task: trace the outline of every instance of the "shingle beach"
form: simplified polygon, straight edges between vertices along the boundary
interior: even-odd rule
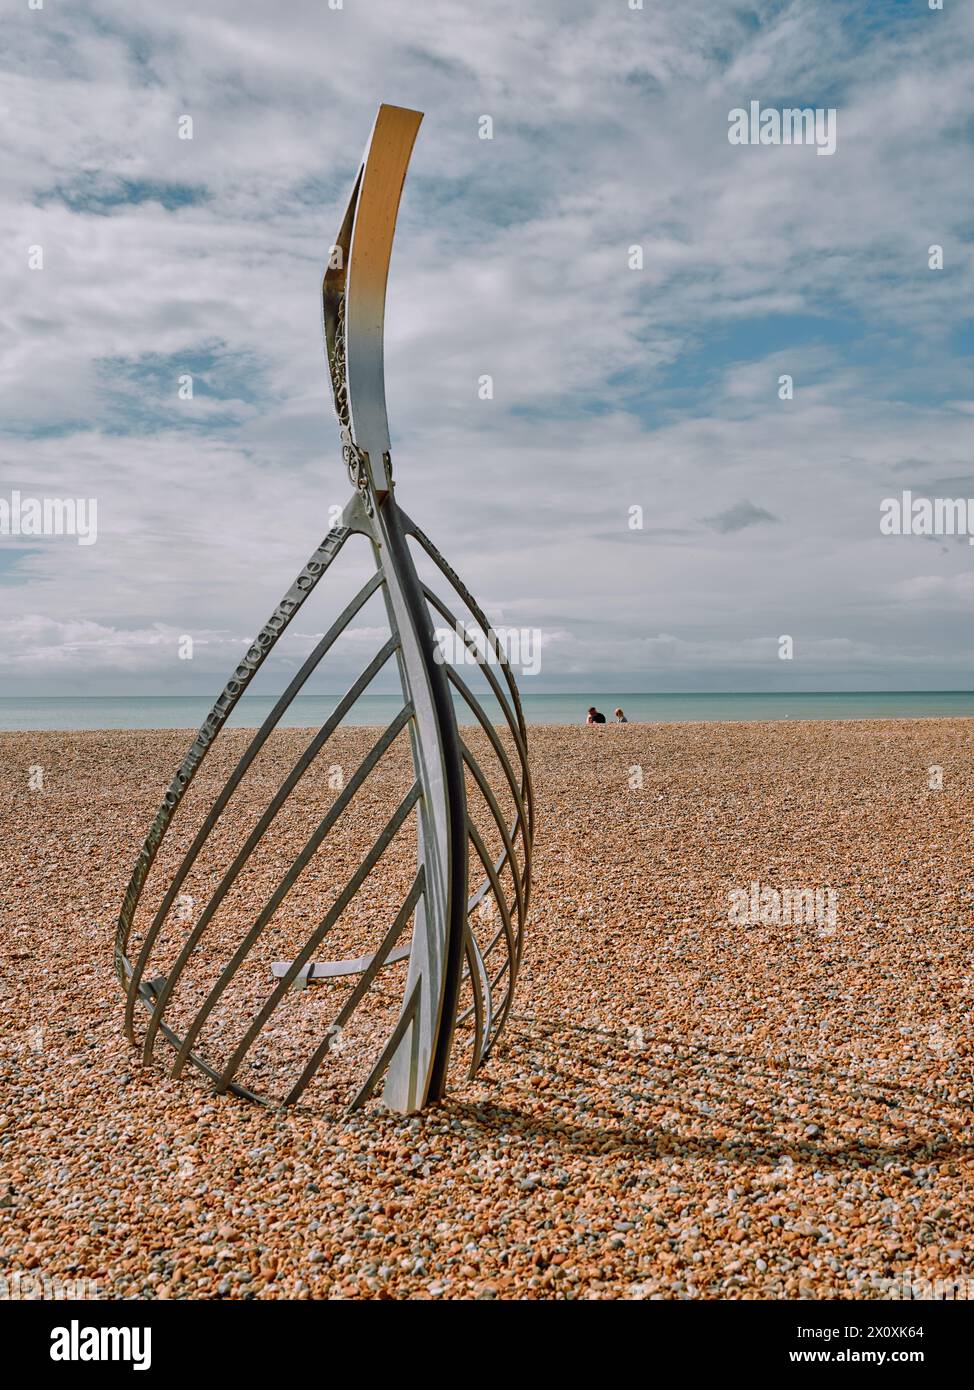
[[[117,911],[144,833],[192,736],[185,731],[1,734],[3,1037],[0,1065],[0,1278],[38,1291],[81,1280],[89,1296],[107,1298],[892,1298],[935,1280],[974,1290],[974,720],[929,720],[532,727],[529,738],[538,816],[534,889],[514,1010],[498,1049],[473,1082],[456,1077],[446,1101],[418,1117],[393,1117],[376,1104],[348,1118],[341,1087],[323,1076],[294,1111],[278,1112],[209,1091],[202,1076],[143,1066],[122,1031],[124,1000],[112,967]],[[329,847],[329,867],[303,885],[284,938],[321,910],[381,825],[380,793],[408,785],[408,750],[397,742],[379,791],[353,803]],[[376,731],[341,729],[283,816],[279,834],[234,912],[262,902],[319,808],[329,766],[356,767]],[[309,740],[306,730],[276,732],[248,794],[255,814]],[[288,996],[280,1046],[315,1044],[326,985]],[[248,737],[239,729],[198,775],[202,800]],[[807,921],[775,921],[775,893],[834,908]],[[269,989],[268,965],[289,943],[270,940],[247,987]],[[176,823],[160,873],[189,835]],[[729,912],[732,894],[764,913]],[[379,917],[399,903],[365,903]]]

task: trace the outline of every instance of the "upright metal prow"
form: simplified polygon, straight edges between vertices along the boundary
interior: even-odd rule
[[[379,470],[390,449],[384,381],[384,325],[386,292],[394,235],[403,185],[422,113],[386,105],[380,107],[323,281],[323,294],[326,346],[339,422],[373,466]],[[381,471],[375,480],[383,487]]]
[[[379,110],[334,251],[322,286],[326,348],[346,461],[373,524],[377,564],[383,567],[389,620],[401,638],[398,656],[402,682],[415,714],[411,732],[414,764],[422,795],[418,851],[427,889],[417,908],[402,1019],[404,1031],[390,1062],[382,1098],[390,1108],[407,1112],[443,1095],[463,961],[467,890],[466,801],[456,718],[443,665],[435,660],[436,644],[432,621],[409,550],[394,495],[384,380],[384,327],[386,288],[401,192],[422,113],[385,105]]]

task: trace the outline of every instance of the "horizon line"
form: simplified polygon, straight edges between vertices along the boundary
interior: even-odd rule
[[[680,690],[669,691],[649,690],[632,690],[604,687],[602,693],[657,698],[720,696],[792,697],[832,695],[914,695],[964,694],[974,696],[974,688],[921,688],[822,690]],[[134,699],[214,699],[212,689],[201,692],[185,692],[166,694],[138,692],[108,693],[34,694],[0,695],[0,701],[31,700]],[[590,688],[553,691],[520,691],[521,695],[536,698],[556,698],[595,694],[597,690]],[[377,698],[395,698],[398,691],[363,692],[358,699]],[[316,694],[298,694],[293,699],[325,699],[343,693],[323,691]],[[257,695],[258,699],[276,699],[279,695],[270,692]],[[487,692],[485,698],[492,698]]]

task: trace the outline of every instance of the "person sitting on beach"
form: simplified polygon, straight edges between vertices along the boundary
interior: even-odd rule
[[[605,716],[594,707],[588,708],[587,724],[591,725],[596,724],[606,724]]]
[[[620,724],[629,722],[622,709],[617,707],[614,712],[615,722]]]

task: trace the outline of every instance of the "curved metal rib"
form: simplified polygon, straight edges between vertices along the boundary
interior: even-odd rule
[[[442,600],[424,584],[423,588],[424,596],[461,636],[467,650],[478,658],[477,662],[502,710],[515,743],[524,776],[527,777],[528,764],[526,742],[488,661],[480,660],[476,642]],[[493,630],[488,628],[485,632],[485,637],[501,665],[505,664],[506,658],[499,640]]]
[[[406,1040],[407,1034],[411,1029],[415,1034],[421,1004],[421,981],[417,980],[412,986],[394,1031],[365,1083],[349,1106],[349,1111],[353,1112],[366,1103]]]
[[[381,574],[377,574],[367,582],[317,645],[259,729],[211,808],[178,869],[147,932],[129,984],[129,1007],[133,1005],[146,965],[159,933],[177,895],[209,835],[249,767],[297,693],[349,622],[381,583]],[[245,861],[293,787],[316,756],[323,744],[357,697],[356,691],[364,681],[356,683],[310,746],[272,804],[273,809],[262,818],[260,833],[250,837],[202,918],[187,950],[188,955]],[[144,1059],[149,1061],[157,1024],[150,1023],[144,1046]],[[169,985],[161,1002],[157,1000],[157,1010],[164,1009],[172,990]]]
[[[179,1075],[189,1050],[212,1009],[247,956],[263,930],[373,768],[397,736],[412,712],[407,706],[392,722],[332,805],[270,897],[198,1011],[187,1033],[184,1044],[177,1056],[172,1073],[174,1077]],[[281,978],[288,986],[296,975],[292,965]]]
[[[320,1067],[335,1038],[345,1027],[381,969],[395,959],[403,959],[393,952],[393,947],[412,916],[424,890],[425,870],[421,864],[417,872],[411,890],[378,949],[369,960],[360,980],[346,1002],[284,1101],[285,1105],[294,1104]]]
[[[475,599],[456,572],[426,534],[410,518],[405,518],[406,529],[436,566],[467,607],[485,634],[492,635],[492,629],[488,620]],[[528,837],[533,840],[534,820],[533,788],[530,775],[530,769],[526,761],[527,731],[517,686],[505,654],[495,638],[494,649],[507,683],[514,712],[513,721],[505,708],[512,734],[515,726],[520,736],[519,748],[524,750],[525,795],[528,809]]]
[[[504,849],[498,860],[494,864],[495,873],[499,875],[505,863],[509,864],[515,893],[517,910],[520,925],[522,930],[526,914],[526,905],[524,897],[522,879],[516,859],[513,842],[513,836],[508,830],[501,811],[491,788],[481,768],[465,743],[461,743],[464,761],[473,774],[480,790],[486,801],[502,838]],[[472,900],[468,907],[468,914],[477,903]]]
[[[520,794],[515,776],[507,755],[489,719],[476,698],[454,668],[446,667],[447,677],[460,693],[488,737],[501,764],[516,806],[520,804]]]
[[[209,749],[256,672],[336,556],[351,532],[353,519],[357,524],[361,511],[360,499],[354,497],[342,518],[342,525],[331,530],[305,566],[263,627],[209,713],[167,791],[141,849],[123,900],[116,933],[115,950],[115,971],[127,995],[125,1026],[130,1039],[136,989],[127,990],[132,969],[125,956],[134,916],[145,882],[173,816]]]
[[[396,639],[391,637],[363,673],[338,704],[322,728],[305,750],[252,830],[192,929],[159,995],[144,1041],[143,1056],[146,1062],[151,1060],[156,1029],[185,965],[207,926],[246,863],[295,787],[313,762],[340,722],[395,649]],[[336,802],[336,806],[346,798],[349,790],[348,786]],[[403,723],[408,715],[399,716]]]
[[[249,1048],[303,966],[309,959],[327,932],[339,918],[390,844],[409,813],[420,797],[421,791],[418,783],[414,783],[374,843],[365,859],[353,875],[325,917],[296,958],[287,974],[281,978],[252,1022],[224,1070],[216,1087],[217,1093],[221,1093],[227,1089]]]
[[[467,1077],[471,1080],[482,1063],[485,1051],[485,1041],[490,1035],[493,1013],[491,987],[476,938],[468,923],[466,934],[466,953],[468,965],[468,972],[473,998],[472,1010],[475,1020],[471,1062]],[[467,1016],[462,1014],[458,1023]]]
[[[519,964],[519,954],[515,942],[515,935],[505,894],[482,840],[473,824],[468,822],[468,831],[482,864],[490,879],[495,899],[501,915],[504,934],[508,950],[506,959],[497,979],[501,979],[506,970],[510,970],[510,986],[499,1011],[498,1029],[503,1026],[509,1002],[513,995],[513,989]],[[489,1050],[491,1042],[489,1038],[484,1051]]]
[[[527,754],[527,732],[517,687],[507,657],[485,615],[457,573],[420,528],[407,518],[407,531],[421,547],[466,606],[481,629],[503,672],[511,698],[511,706],[506,702],[488,663],[479,662],[505,717],[517,749],[522,772],[520,796],[511,788],[517,810],[510,837],[514,842],[520,829],[524,846],[524,864],[523,881],[524,911],[519,920],[525,920],[530,897],[531,881],[531,850],[534,832],[534,810],[533,791]],[[451,672],[449,676],[489,736],[511,786],[511,771],[492,733],[492,728],[482,707],[456,673]],[[468,649],[476,652],[476,645],[442,599],[424,584],[424,594],[428,602],[461,634]],[[468,904],[469,912],[490,892],[489,879],[484,879]],[[498,873],[503,866],[507,848],[494,865]]]

